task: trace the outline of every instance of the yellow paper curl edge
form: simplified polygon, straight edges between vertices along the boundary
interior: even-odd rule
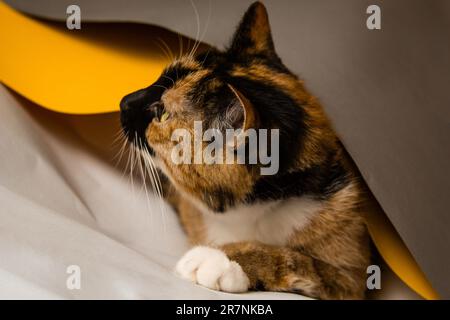
[[[0,79],[5,84],[33,102],[54,111],[72,114],[93,114],[117,111],[120,99],[126,94],[154,82],[168,61],[157,55],[144,55],[126,50],[121,50],[96,41],[89,41],[82,37],[77,37],[76,31],[62,32],[45,23],[26,17],[0,2],[0,39],[2,43],[0,54]],[[412,289],[426,299],[439,299],[438,295],[432,287],[388,219],[381,212],[371,212],[366,219],[371,236],[382,257],[393,271]]]
[[[118,48],[114,48],[105,43],[97,41],[91,41],[82,36],[83,26],[81,31],[54,28],[51,23],[44,23],[21,14],[0,1],[0,39],[2,48],[0,52],[0,79],[5,84],[33,102],[52,110],[65,113],[76,114],[88,114],[118,111],[120,99],[126,94],[141,88],[154,82],[160,74],[167,62],[156,46],[155,54],[144,55],[139,52],[132,52]],[[148,42],[152,42],[152,35],[148,35]]]
[[[365,217],[369,233],[375,245],[383,259],[390,268],[405,284],[422,297],[428,300],[438,300],[439,296],[432,286],[398,234],[394,227],[386,215],[382,212],[381,208],[370,208]]]

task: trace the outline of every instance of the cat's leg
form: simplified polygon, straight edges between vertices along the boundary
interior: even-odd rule
[[[262,290],[296,292],[312,297],[324,299],[364,299],[366,274],[364,266],[346,267],[341,267],[320,261],[293,248],[272,246],[256,242],[242,242],[224,245],[220,249],[227,254],[230,260],[236,261],[242,268],[249,278],[250,288],[256,290]]]
[[[196,247],[192,249],[178,262],[176,270],[182,277],[212,289],[230,292],[241,292],[249,290],[261,290],[291,292],[301,293],[311,297],[326,299],[364,299],[365,285],[365,271],[361,268],[341,268],[319,261],[292,248],[266,245],[258,242],[240,242],[225,245],[218,248],[204,247]]]

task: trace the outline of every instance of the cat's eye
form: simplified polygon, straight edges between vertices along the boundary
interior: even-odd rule
[[[170,114],[166,111],[164,111],[160,118],[160,122],[164,122],[165,121],[169,118]]]
[[[154,117],[157,121],[162,122],[166,121],[170,116],[170,113],[165,110],[164,104],[160,101],[156,101],[149,106],[149,111],[151,111],[154,115]]]

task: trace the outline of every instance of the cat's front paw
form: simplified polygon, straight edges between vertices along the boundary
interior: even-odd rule
[[[191,281],[211,289],[235,293],[248,291],[249,286],[249,279],[241,267],[238,263],[229,259],[223,251],[209,247],[199,246],[188,251],[178,262],[175,269],[176,273],[183,278]]]

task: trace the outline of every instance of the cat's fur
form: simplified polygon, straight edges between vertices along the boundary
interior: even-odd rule
[[[295,292],[322,299],[351,299],[364,297],[366,272],[370,255],[368,235],[359,207],[363,195],[358,177],[317,100],[306,91],[301,81],[286,68],[274,50],[266,9],[257,1],[246,12],[228,49],[224,51],[213,49],[195,56],[182,57],[169,65],[155,84],[125,97],[121,103],[121,118],[125,133],[132,139],[136,136],[150,152],[170,183],[165,189],[167,197],[175,207],[190,240],[196,246],[178,262],[176,269],[180,276],[213,289],[233,292],[263,290]],[[254,128],[280,128],[280,171],[274,176],[261,176],[258,165],[226,164],[174,164],[171,160],[171,150],[175,143],[170,137],[174,129],[183,128],[193,131],[193,120],[202,120],[205,126],[242,126],[246,111],[251,113],[250,125]],[[241,111],[230,120],[228,107],[240,101]],[[165,122],[157,121],[163,108],[171,115]],[[237,98],[238,93],[249,103],[245,105]],[[149,108],[155,101],[160,101],[160,105]]]

